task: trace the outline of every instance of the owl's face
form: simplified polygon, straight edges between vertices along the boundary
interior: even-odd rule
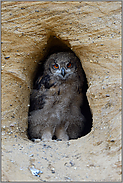
[[[49,66],[49,70],[50,74],[54,75],[58,79],[63,80],[71,78],[73,78],[73,77],[76,73],[76,62],[77,58],[73,53],[61,52],[59,53],[58,53],[51,55],[48,59],[46,63],[45,70],[47,66],[48,68]]]

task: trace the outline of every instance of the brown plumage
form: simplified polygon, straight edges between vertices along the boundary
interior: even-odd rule
[[[30,104],[28,124],[28,134],[30,139],[34,139],[38,138],[44,140],[51,140],[54,135],[58,139],[67,140],[71,139],[75,139],[81,136],[84,125],[84,117],[81,112],[81,108],[83,99],[83,81],[84,83],[83,75],[83,71],[79,59],[72,53],[64,52],[60,52],[51,55],[46,61],[44,65],[44,71],[43,75],[38,78],[36,82],[35,89],[33,89],[30,98]]]

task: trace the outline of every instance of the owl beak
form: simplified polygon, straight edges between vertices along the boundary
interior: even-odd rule
[[[65,68],[61,68],[61,75],[64,77],[66,73],[65,72]]]

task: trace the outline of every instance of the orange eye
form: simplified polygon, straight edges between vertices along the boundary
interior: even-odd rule
[[[58,64],[54,64],[53,66],[56,70],[57,69],[59,68]]]
[[[67,65],[67,68],[70,68],[72,65],[70,61]]]

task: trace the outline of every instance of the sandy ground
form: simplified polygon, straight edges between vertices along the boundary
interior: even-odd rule
[[[44,142],[40,141],[34,142],[30,141],[26,138],[20,138],[19,136],[6,138],[4,137],[2,141],[2,180],[5,181],[92,181],[90,182],[99,181],[116,181],[116,182],[121,180],[121,148],[119,148],[119,143],[115,140],[110,140],[110,142],[106,144],[105,141],[99,141],[96,136],[95,137],[92,131],[91,133],[87,135],[76,140],[65,141],[63,142],[54,140],[50,142]]]

